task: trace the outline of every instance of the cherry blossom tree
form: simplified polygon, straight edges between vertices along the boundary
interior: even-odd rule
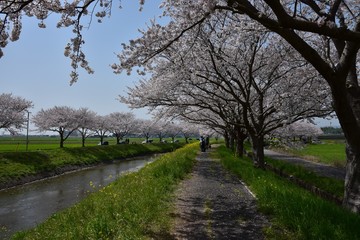
[[[166,137],[167,134],[169,130],[171,123],[171,122],[161,119],[155,122],[157,123],[154,126],[154,134],[159,138],[159,142],[163,142],[163,138]]]
[[[111,132],[110,130],[111,128],[110,122],[109,115],[103,116],[97,115],[95,118],[95,122],[92,130],[94,131],[96,135],[100,138],[100,143],[102,146],[104,142],[104,138],[108,135],[107,134]]]
[[[345,183],[344,205],[355,212],[360,212],[360,104],[360,89],[358,80],[359,68],[360,29],[359,6],[360,2],[355,0],[345,1],[334,0],[330,1],[259,1],[255,4],[249,1],[239,0],[237,1],[227,1],[227,6],[219,7],[235,13],[247,15],[267,28],[277,33],[296,49],[324,78],[330,87],[335,111],[345,135],[347,143],[347,171]]]
[[[198,135],[199,126],[190,122],[183,121],[179,123],[179,125],[181,128],[181,134],[184,136],[186,144],[187,143],[189,143],[189,138],[193,137],[197,137]]]
[[[21,97],[14,96],[10,93],[4,93],[0,95],[0,129],[4,129],[8,131],[12,134],[16,134],[20,129],[24,128],[27,121],[27,113],[29,113],[29,109],[33,107],[32,102]]]
[[[172,143],[176,142],[175,141],[175,139],[181,132],[181,126],[176,122],[173,121],[169,123],[167,129],[167,135],[172,139]]]
[[[142,119],[138,120],[138,134],[143,137],[145,137],[145,142],[148,143],[151,136],[155,134],[156,128],[156,120],[147,120]]]
[[[297,138],[300,140],[305,140],[306,142],[310,142],[313,138],[323,134],[323,132],[320,127],[317,126],[310,121],[308,120],[300,120],[302,121],[298,121],[291,124],[275,130],[275,131],[271,133],[271,136],[283,139],[285,139],[286,143],[287,143],[296,139]]]
[[[85,147],[85,141],[88,137],[92,135],[93,131],[91,130],[93,129],[95,124],[96,114],[95,112],[90,110],[87,108],[81,108],[78,110],[78,115],[77,120],[79,125],[78,130],[82,138],[82,147]]]
[[[244,128],[251,139],[253,150],[253,157],[255,165],[264,168],[264,136],[275,129],[303,118],[325,115],[332,111],[329,103],[326,86],[317,74],[311,74],[312,68],[301,59],[286,43],[282,42],[272,34],[258,30],[256,34],[252,31],[246,32],[236,26],[240,20],[222,13],[204,22],[204,27],[193,32],[191,30],[168,49],[148,61],[145,67],[154,74],[150,81],[143,80],[137,87],[130,89],[131,93],[123,102],[136,106],[145,106],[149,107],[178,105],[179,106],[194,106],[186,109],[194,112],[194,107],[209,109],[225,120],[236,126],[237,139],[239,144],[237,149],[241,151],[241,139],[245,138]],[[193,42],[190,48],[184,47],[190,38]],[[185,111],[182,116],[190,115],[190,111]],[[205,116],[204,122],[213,119]],[[238,41],[239,37],[247,40],[242,42]],[[196,40],[192,39],[196,33]],[[196,114],[201,112],[197,109]]]
[[[45,131],[50,131],[57,132],[60,137],[60,148],[63,148],[65,140],[76,130],[77,130],[79,126],[78,117],[78,111],[70,107],[66,106],[55,106],[55,107],[47,109],[46,110],[42,109],[32,118],[33,122],[40,132]]]
[[[108,117],[109,125],[109,131],[113,133],[116,138],[117,145],[118,144],[119,144],[122,139],[127,135],[130,133],[134,132],[137,128],[138,127],[135,120],[135,116],[133,113],[115,112],[114,113],[110,113]]]

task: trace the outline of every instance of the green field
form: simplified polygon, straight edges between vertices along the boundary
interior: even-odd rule
[[[28,149],[29,151],[38,150],[43,150],[50,149],[59,148],[60,140],[58,136],[29,136]],[[0,139],[0,152],[5,151],[26,151],[26,136],[13,136],[15,137],[5,136],[7,137],[2,136]],[[71,137],[66,140],[64,146],[67,147],[81,147],[81,138],[77,137]],[[95,146],[100,142],[99,138],[88,138],[85,143],[86,146]],[[113,142],[115,145],[115,139],[110,139],[106,138],[106,141]]]
[[[58,136],[29,136],[28,151],[33,151],[53,149],[59,148],[60,144],[60,140]],[[0,152],[17,152],[26,151],[26,136],[0,136]],[[81,137],[69,137],[64,143],[64,147],[69,148],[82,147]],[[91,137],[86,139],[85,146],[94,146],[98,145],[100,141],[100,137]],[[130,144],[135,143],[140,143],[146,139],[144,138],[130,138]],[[112,137],[108,137],[103,140],[108,141],[110,145],[116,145],[116,138]],[[159,142],[160,139],[154,138],[154,143]],[[181,142],[185,142],[184,138],[177,138]],[[171,142],[171,138],[166,138],[167,142]]]
[[[322,140],[321,144],[306,144],[303,148],[297,149],[281,149],[281,151],[285,151],[292,154],[312,161],[319,162],[331,165],[340,167],[344,167],[346,163],[345,144],[343,140]]]

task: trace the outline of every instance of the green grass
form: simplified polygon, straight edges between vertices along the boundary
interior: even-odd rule
[[[317,187],[341,199],[343,198],[344,188],[344,181],[328,177],[320,176],[313,172],[308,170],[302,166],[293,164],[283,161],[269,158],[265,156],[265,161],[270,165],[276,168],[289,175],[291,175],[307,183]]]
[[[29,136],[28,151],[35,151],[42,150],[57,149],[60,145],[60,141],[58,136]],[[26,151],[26,136],[0,136],[0,152],[22,152]],[[81,137],[69,137],[64,143],[64,147],[69,148],[73,148],[82,147]],[[100,138],[87,138],[85,142],[85,146],[97,146],[100,141]],[[129,138],[130,144],[135,143],[141,143],[145,138]],[[108,141],[110,145],[116,145],[116,138],[112,137],[108,137],[103,140]],[[177,138],[181,144],[185,142],[184,138]],[[160,139],[154,138],[154,143],[158,143]],[[165,138],[168,142],[169,145],[171,141],[170,138]],[[191,142],[197,141],[194,138]]]
[[[52,240],[61,239],[73,240],[84,239],[169,239],[172,219],[171,214],[175,187],[179,181],[185,177],[191,170],[194,163],[198,148],[198,144],[191,144],[186,146],[171,153],[164,155],[154,162],[149,164],[138,172],[125,175],[108,186],[100,189],[81,202],[66,210],[55,214],[46,221],[34,229],[16,234],[12,239],[50,239]]]
[[[54,149],[59,148],[60,144],[59,136],[29,136],[28,150],[31,151],[41,150]],[[26,151],[26,136],[0,136],[0,152],[9,152]],[[64,146],[69,148],[70,147],[81,147],[81,137],[70,137],[65,141]],[[95,146],[100,142],[100,138],[87,138],[85,142],[85,146]],[[115,139],[111,138],[106,138],[105,141],[109,141],[110,144],[115,144]]]
[[[334,166],[340,167],[344,167],[346,163],[345,144],[343,141],[327,140],[323,140],[323,144],[307,144],[304,148],[300,149],[291,149],[286,151],[292,154],[306,159],[327,164]]]
[[[124,144],[116,145],[100,146],[69,148],[60,148],[47,150],[23,152],[6,152],[0,153],[0,183],[4,183],[12,180],[16,180],[22,177],[39,173],[52,171],[68,165],[78,165],[80,166],[99,163],[103,161],[141,155],[149,153],[164,152],[172,151],[174,147],[177,148],[184,145],[183,143],[171,144],[161,144]]]
[[[352,213],[334,204],[320,198],[280,177],[269,171],[265,171],[254,167],[252,161],[246,158],[241,159],[234,157],[233,153],[224,147],[220,147],[217,151],[218,156],[221,160],[224,166],[229,169],[241,178],[250,188],[255,193],[260,211],[268,215],[272,222],[272,226],[264,230],[268,239],[334,239],[339,240],[344,239],[360,239],[360,216]]]

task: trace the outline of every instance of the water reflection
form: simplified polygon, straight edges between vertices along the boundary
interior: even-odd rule
[[[83,170],[36,182],[7,190],[0,191],[0,239],[4,239],[8,238],[15,232],[33,227],[42,222],[54,213],[66,208],[81,200],[100,186],[106,186],[118,177],[125,172],[138,170],[147,163],[152,161],[157,156],[147,156],[149,157],[133,158],[129,161],[116,161],[113,163]]]

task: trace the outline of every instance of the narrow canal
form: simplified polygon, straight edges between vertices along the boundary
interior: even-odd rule
[[[136,171],[143,167],[145,164],[153,161],[157,155],[151,155],[113,162],[113,163],[86,169],[35,182],[21,186],[5,190],[0,191],[0,239],[8,239],[16,232],[34,227],[45,220],[53,214],[74,204],[84,198],[90,193],[96,190],[99,186],[103,187],[114,181],[123,173],[132,171]]]

